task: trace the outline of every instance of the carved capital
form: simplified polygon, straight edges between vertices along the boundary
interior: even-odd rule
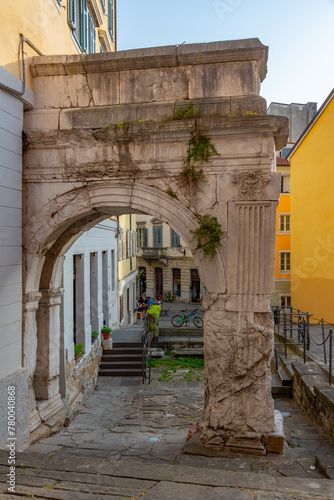
[[[34,311],[38,309],[38,305],[42,295],[40,292],[29,292],[31,293],[24,294],[23,297],[23,303],[24,311],[28,312],[30,311]]]
[[[40,304],[42,306],[52,306],[59,305],[61,302],[61,298],[64,293],[64,289],[62,288],[59,288],[55,289],[46,289],[42,290]]]
[[[237,185],[237,199],[242,201],[253,200],[261,200],[264,196],[264,192],[266,185],[271,179],[270,174],[264,174],[258,170],[253,172],[245,172],[238,174],[234,174],[231,179],[231,182]]]

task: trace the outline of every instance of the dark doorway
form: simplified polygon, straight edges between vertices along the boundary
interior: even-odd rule
[[[173,268],[175,269],[172,269],[172,282],[173,288],[172,288],[174,296],[180,297],[181,295],[181,270],[177,268]]]
[[[146,267],[139,267],[138,277],[139,275],[138,284],[138,296],[144,296],[142,295],[146,294]]]
[[[200,278],[197,269],[192,269],[191,272],[191,301],[194,302],[199,302],[200,300]]]
[[[161,296],[163,292],[163,269],[159,267],[155,268],[155,297],[161,297]]]

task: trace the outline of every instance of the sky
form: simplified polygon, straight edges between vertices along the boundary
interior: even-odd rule
[[[260,95],[266,99],[268,106],[271,102],[292,103],[317,102],[319,108],[334,86],[334,0],[151,0],[117,0],[117,50],[189,43],[195,43],[252,38],[259,38],[263,44],[269,46],[268,69],[266,79],[262,82]]]

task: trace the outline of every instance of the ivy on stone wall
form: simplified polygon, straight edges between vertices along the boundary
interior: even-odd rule
[[[217,248],[218,247],[222,246],[220,241],[224,233],[223,232],[220,224],[217,218],[213,216],[207,215],[201,216],[197,213],[197,218],[199,222],[199,227],[191,232],[197,240],[196,250],[202,249],[203,251],[204,257],[210,256],[210,262],[216,254]]]

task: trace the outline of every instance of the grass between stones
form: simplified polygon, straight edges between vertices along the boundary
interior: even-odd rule
[[[189,357],[180,357],[176,358],[172,355],[167,353],[164,357],[158,359],[154,358],[151,359],[152,373],[157,377],[156,379],[161,382],[166,382],[170,380],[178,380],[183,379],[187,381],[194,381],[198,382],[203,381],[204,360],[203,358]]]

